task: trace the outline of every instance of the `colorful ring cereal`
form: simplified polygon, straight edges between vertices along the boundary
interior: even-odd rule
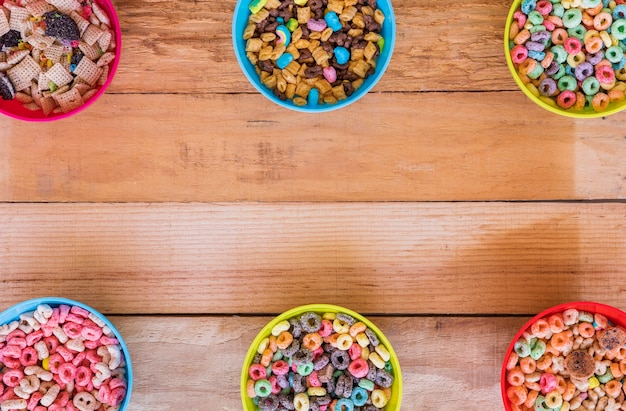
[[[17,409],[40,410],[73,410],[86,411],[127,410],[132,386],[132,369],[127,348],[119,333],[108,320],[92,308],[75,301],[59,298],[39,298],[19,303],[0,314],[0,372],[3,376],[0,388],[2,395],[0,406],[2,410]],[[17,363],[11,360],[19,357]]]
[[[502,366],[501,391],[506,411],[603,410],[626,409],[626,397],[623,390],[624,373],[626,368],[626,313],[606,305],[589,302],[578,302],[555,306],[535,316],[520,329],[509,346]],[[539,350],[542,354],[537,357],[531,357],[534,349],[539,345],[546,347]],[[549,331],[544,325],[549,323]]]
[[[250,347],[243,365],[241,383],[241,394],[245,411],[260,411],[282,409],[333,411],[347,410],[374,411],[378,410],[399,411],[400,407],[402,386],[400,368],[397,358],[385,336],[369,321],[355,312],[333,305],[315,304],[295,308],[282,314],[264,327]],[[289,324],[289,329],[280,329],[281,334],[287,332],[293,337],[292,344],[284,350],[276,346],[271,362],[267,367],[261,364],[260,348],[267,350],[265,342],[272,328],[278,323]],[[272,378],[277,388],[273,389]]]
[[[511,7],[505,29],[505,49],[508,66],[516,82],[527,96],[541,106],[553,112],[573,117],[598,117],[614,113],[626,107],[626,100],[623,93],[624,81],[621,70],[626,66],[626,9],[622,1],[596,0],[517,0]],[[558,86],[555,91],[554,82]]]

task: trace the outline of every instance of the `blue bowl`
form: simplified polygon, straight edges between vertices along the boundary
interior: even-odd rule
[[[234,10],[232,30],[232,36],[235,53],[240,67],[252,85],[262,94],[270,100],[283,107],[302,112],[324,112],[338,109],[346,106],[363,97],[382,77],[388,66],[394,50],[396,38],[396,25],[391,0],[377,0],[377,6],[386,16],[380,33],[384,39],[383,49],[377,59],[375,73],[367,77],[361,86],[349,97],[334,104],[323,104],[299,106],[288,100],[282,100],[273,94],[273,92],[262,83],[259,76],[255,70],[255,66],[247,59],[245,48],[246,42],[242,37],[250,15],[249,5],[251,0],[238,0]]]
[[[27,312],[31,312],[36,310],[38,305],[43,304],[47,304],[53,308],[61,305],[78,306],[94,314],[111,329],[116,339],[119,341],[124,357],[126,373],[126,395],[119,407],[119,411],[124,411],[128,409],[132,390],[133,374],[131,362],[127,346],[118,330],[115,327],[106,317],[94,309],[82,303],[68,299],[55,297],[44,297],[24,301],[13,306],[0,313],[0,325],[6,324],[15,320],[19,320],[20,315]]]

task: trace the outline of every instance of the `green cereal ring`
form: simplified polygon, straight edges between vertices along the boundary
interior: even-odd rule
[[[570,8],[565,11],[562,17],[563,25],[567,28],[572,28],[579,25],[582,21],[582,13],[580,9],[576,8]]]
[[[536,25],[530,28],[529,31],[531,34],[537,32],[542,31],[546,31],[546,27],[544,25],[540,24],[538,25]]]
[[[618,40],[622,40],[626,39],[626,20],[624,19],[617,19],[619,20],[615,20],[611,26],[611,34],[614,38]]]
[[[545,402],[545,397],[542,395],[538,395],[535,401],[534,406],[534,410],[537,411],[554,411],[549,408],[548,408]]]
[[[593,323],[594,319],[593,318],[593,314],[592,314],[588,312],[580,311],[579,314],[578,318],[579,322],[586,322]]]
[[[582,83],[581,87],[583,91],[586,95],[594,95],[598,92],[600,88],[600,84],[596,77],[594,76],[590,76],[585,79]]]
[[[553,73],[552,77],[554,80],[558,80],[565,75],[566,71],[565,66],[561,64],[560,63],[558,71],[554,74]]]
[[[581,5],[581,7],[586,9],[589,8],[594,8],[600,4],[601,0],[582,0]]]
[[[374,382],[368,379],[360,379],[358,385],[360,387],[365,389],[370,392],[374,390],[375,386]]]
[[[255,382],[254,389],[257,396],[262,398],[267,397],[272,393],[272,384],[266,379],[260,379]]]
[[[569,75],[565,75],[558,80],[557,85],[560,91],[569,90],[574,92],[577,86],[577,82],[575,78],[573,76]]]
[[[542,15],[536,10],[532,10],[528,15],[528,21],[534,25],[539,25],[543,23],[544,19]]]
[[[555,45],[550,49],[554,55],[554,61],[555,61],[560,64],[566,62],[568,55],[567,51],[565,49],[562,45]]]
[[[547,347],[545,342],[542,340],[536,340],[536,342],[531,347],[530,357],[534,359],[534,360],[538,360],[545,352]]]
[[[518,340],[514,345],[514,350],[517,355],[521,358],[527,357],[530,355],[531,351],[530,345],[525,341],[523,340]]]
[[[598,379],[601,384],[605,384],[610,381],[614,379],[614,377],[609,367],[607,370],[603,375],[597,376]]]
[[[553,5],[553,9],[551,13],[552,14],[558,17],[562,17],[565,11],[565,9],[563,5],[561,4],[561,0],[557,0],[555,5],[554,3]]]
[[[571,28],[568,28],[567,32],[570,37],[575,37],[582,41],[587,30],[586,29],[583,25],[580,24]]]
[[[539,64],[537,64],[533,70],[529,73],[528,72],[527,76],[532,79],[536,79],[539,78],[544,71],[544,67]]]
[[[605,51],[605,55],[606,59],[610,61],[612,63],[619,63],[624,57],[624,52],[621,47],[617,46],[611,46]]]
[[[303,376],[307,376],[311,374],[314,370],[314,366],[313,362],[308,362],[306,363],[297,365],[297,373]]]

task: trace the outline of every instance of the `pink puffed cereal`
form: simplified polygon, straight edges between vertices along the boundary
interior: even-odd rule
[[[322,385],[321,380],[320,382],[319,377],[317,371],[313,371],[306,379],[310,387],[321,387]]]
[[[249,374],[251,378],[255,381],[266,378],[266,368],[259,364],[253,364],[249,369]]]
[[[360,345],[358,344],[352,344],[348,350],[348,353],[351,359],[351,360],[355,360],[361,357],[362,349]]]
[[[557,385],[557,381],[555,375],[550,373],[543,373],[540,378],[540,383],[541,391],[544,395],[545,394],[552,391],[556,389]]]
[[[333,327],[332,322],[326,319],[325,319],[321,321],[321,325],[319,331],[318,329],[318,334],[322,337],[327,337],[331,335],[333,331]]]
[[[368,375],[369,369],[368,362],[361,358],[358,358],[350,363],[348,367],[348,371],[356,378],[363,378]]]
[[[60,304],[58,308],[59,310],[59,323],[65,323],[66,321],[67,315],[69,314],[71,307],[67,305],[63,304],[61,306]]]
[[[75,314],[83,318],[88,318],[89,316],[89,311],[79,306],[73,305],[75,306],[71,306],[70,311],[70,313]]]
[[[66,335],[70,338],[79,338],[81,335],[82,328],[80,324],[73,322],[67,322],[63,324],[62,328]]]
[[[14,387],[18,386],[24,375],[22,371],[18,369],[12,369],[4,372],[4,375],[2,376],[2,380],[6,386],[10,387]]]
[[[84,366],[80,366],[76,368],[75,380],[75,384],[82,387],[87,386],[91,380],[92,376],[92,371],[88,368]]]
[[[44,335],[42,330],[37,330],[26,336],[25,339],[28,347],[29,346],[33,346],[34,344],[42,339]]]
[[[272,365],[272,372],[277,375],[284,375],[288,373],[289,371],[289,366],[287,362],[283,360],[276,360]]]
[[[110,399],[108,403],[113,406],[117,406],[122,402],[126,395],[126,389],[121,387],[112,390]]]
[[[25,347],[22,351],[20,357],[20,362],[24,367],[33,365],[37,364],[38,360],[38,356],[36,351],[34,348],[30,347]]]
[[[62,364],[58,368],[58,374],[62,382],[66,384],[75,379],[77,370],[76,366],[71,362],[67,362]]]

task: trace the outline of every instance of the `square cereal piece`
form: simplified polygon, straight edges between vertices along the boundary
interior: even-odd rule
[[[101,50],[107,52],[105,51],[110,51],[109,48],[111,46],[112,34],[109,30],[103,30],[102,34],[98,40],[98,44]]]
[[[79,41],[79,48],[87,58],[93,61],[97,60],[100,56],[101,55],[99,47],[95,45],[90,45],[83,41]]]
[[[71,111],[83,105],[84,101],[81,95],[78,90],[72,88],[67,91],[61,94],[55,94],[53,97],[56,101],[60,107],[62,112],[66,113]]]
[[[77,65],[74,71],[74,74],[92,86],[96,84],[102,73],[102,69],[99,67],[92,61],[87,58],[83,57]]]
[[[38,0],[26,5],[26,9],[30,12],[29,13],[35,17],[41,17],[46,13],[55,10],[54,6],[48,3],[44,0]]]
[[[93,2],[92,5],[93,14],[92,16],[96,18],[98,22],[99,22],[109,27],[111,26],[111,22],[108,15],[107,14],[96,2]]]
[[[59,87],[61,87],[73,81],[73,77],[61,64],[57,62],[45,73],[47,79],[51,81]]]
[[[81,6],[79,2],[75,0],[45,0],[54,6],[62,13],[66,14],[70,14],[72,11],[79,10]]]
[[[9,21],[10,28],[17,31],[22,32],[25,27],[28,20],[30,16],[30,14],[26,8],[18,7],[14,7],[11,9],[11,13]]]
[[[38,63],[29,56],[25,56],[17,65],[6,71],[17,92],[25,89],[30,86],[33,79],[38,78],[41,69]]]
[[[115,54],[111,52],[105,52],[97,61],[96,63],[98,67],[108,66],[115,58]]]
[[[8,53],[6,61],[9,64],[13,65],[17,64],[24,58],[30,54],[28,50],[16,50],[18,51],[13,51]]]
[[[47,115],[54,111],[54,109],[58,106],[54,98],[47,96],[49,97],[42,97],[40,101],[41,101],[41,107],[45,115]]]
[[[53,61],[51,62],[55,63],[59,62],[62,56],[64,51],[64,47],[60,45],[56,44],[54,44],[43,50],[43,53],[47,59]]]
[[[27,43],[31,44],[35,49],[43,50],[49,47],[55,42],[55,38],[48,36],[42,35],[38,33],[34,33],[25,39]]]
[[[9,20],[5,14],[4,12],[0,12],[0,37],[8,32],[9,32],[10,28]]]
[[[80,33],[82,37],[82,35],[90,24],[91,24],[88,20],[84,19],[81,14],[76,11],[72,11],[69,15],[72,19],[77,25]]]
[[[93,46],[103,34],[103,31],[101,30],[96,26],[92,24],[90,24],[85,31],[82,36],[82,38],[85,42],[91,46]]]
[[[108,78],[109,72],[109,67],[110,66],[106,65],[102,67],[102,73],[99,78],[96,84],[101,86],[105,84]]]

